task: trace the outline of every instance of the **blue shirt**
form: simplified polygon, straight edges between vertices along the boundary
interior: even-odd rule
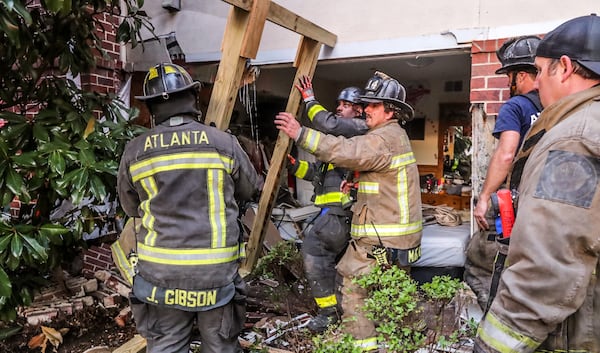
[[[539,117],[540,113],[534,104],[528,98],[518,95],[511,98],[502,105],[499,111],[494,130],[492,135],[496,138],[499,139],[501,133],[505,131],[514,131],[519,132],[520,136],[519,145],[520,146],[528,130],[535,120]]]

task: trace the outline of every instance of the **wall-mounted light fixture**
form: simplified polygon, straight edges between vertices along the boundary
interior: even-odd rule
[[[422,68],[426,67],[430,65],[434,62],[434,58],[433,57],[421,56],[418,55],[413,58],[408,59],[406,62],[407,65],[414,68]]]
[[[181,9],[181,0],[162,0],[162,7],[169,11],[169,12],[180,11]]]

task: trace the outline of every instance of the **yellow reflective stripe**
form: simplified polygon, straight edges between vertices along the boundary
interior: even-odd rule
[[[357,347],[362,348],[362,351],[369,351],[374,350],[378,348],[377,343],[377,338],[375,337],[371,337],[373,338],[368,338],[360,340],[354,340],[353,346]]]
[[[408,194],[409,196],[407,170],[404,168],[398,170],[397,183],[397,190],[398,206],[400,218],[400,223],[405,224],[410,221],[410,208]]]
[[[295,175],[300,178],[302,178],[306,177],[308,171],[309,165],[310,164],[306,161],[301,161],[300,160],[298,169],[296,171]]]
[[[140,207],[143,211],[143,215],[141,220],[143,225],[147,232],[144,242],[147,244],[153,245],[156,240],[157,233],[154,229],[155,218],[151,212],[150,207],[152,199],[157,195],[158,189],[155,181],[153,177],[149,177],[141,180],[141,185],[146,192],[148,198],[140,203]]]
[[[308,128],[304,128],[302,129],[306,129],[307,132],[305,136],[305,140],[302,144],[302,147],[308,151],[308,152],[313,153],[316,149],[318,146],[320,139],[320,133],[312,129]]]
[[[317,205],[322,205],[334,203],[340,203],[343,205],[349,202],[350,202],[350,200],[349,196],[343,193],[338,191],[339,192],[331,192],[323,194],[317,195],[315,197],[314,204]]]
[[[394,169],[398,168],[414,163],[416,163],[416,159],[414,156],[413,152],[409,152],[404,154],[398,155],[393,157],[391,163],[390,168]]]
[[[125,280],[131,285],[133,284],[133,277],[135,274],[133,267],[129,261],[123,249],[118,240],[111,245],[113,255],[117,256],[113,259],[118,268],[119,268],[121,273],[125,276]]]
[[[178,71],[174,66],[170,65],[164,65],[163,68],[165,73],[177,73]]]
[[[240,246],[237,244],[233,246],[221,248],[183,249],[174,249],[149,246],[142,243],[138,243],[138,256],[139,260],[160,264],[184,266],[193,265],[208,265],[226,263],[236,261],[239,257]]]
[[[518,333],[514,331],[509,327],[501,322],[489,311],[484,321],[480,323],[476,334],[490,347],[501,353],[522,352],[534,352],[535,350],[541,343],[534,340],[527,336]]]
[[[158,77],[158,72],[156,68],[157,67],[153,67],[149,69],[148,75],[145,82],[154,78]]]
[[[207,183],[209,207],[209,221],[211,225],[211,246],[214,248],[219,248],[226,245],[226,235],[227,231],[226,226],[225,204],[223,187],[224,181],[222,170],[210,170],[207,174]]]
[[[357,193],[375,194],[379,194],[379,183],[377,182],[368,182],[360,181],[359,184]]]
[[[233,160],[226,156],[221,155],[215,152],[188,152],[186,153],[179,153],[164,155],[146,159],[142,161],[135,163],[130,166],[130,173],[132,176],[132,181],[136,182],[143,178],[153,175],[160,172],[183,169],[224,169],[231,174],[233,167]]]
[[[333,164],[329,163],[328,163],[327,167],[327,171],[330,171],[336,168],[335,167]]]
[[[372,224],[352,224],[351,231],[351,236],[362,237],[368,236],[377,237],[377,236],[384,237],[392,236],[405,235],[412,234],[422,230],[422,221],[410,223],[404,224],[376,224],[374,228]]]
[[[309,108],[307,115],[312,122],[315,116],[316,116],[316,114],[322,111],[326,111],[326,110],[323,106],[319,104],[316,104]]]
[[[337,299],[335,293],[331,295],[326,297],[315,298],[316,304],[317,304],[319,308],[324,308],[331,307],[337,304]]]
[[[244,242],[239,244],[239,257],[241,258],[245,258],[246,256],[246,248],[247,242]]]

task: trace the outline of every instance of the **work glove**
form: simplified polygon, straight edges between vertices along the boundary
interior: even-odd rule
[[[287,168],[289,172],[293,174],[296,171],[297,167],[297,161],[291,154],[287,154],[287,158],[289,163],[287,164]]]
[[[315,100],[314,92],[313,90],[311,78],[305,75],[302,75],[298,80],[299,83],[294,86],[300,91],[304,102],[309,102]]]

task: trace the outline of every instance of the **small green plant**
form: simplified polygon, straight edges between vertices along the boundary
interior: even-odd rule
[[[259,259],[252,272],[253,276],[264,278],[278,279],[282,279],[282,267],[288,267],[292,268],[298,264],[302,264],[302,258],[299,250],[295,243],[286,241],[278,243],[265,255]]]
[[[457,279],[453,279],[447,276],[435,277],[430,283],[426,283],[419,287],[418,283],[411,278],[407,272],[395,266],[388,268],[375,267],[370,273],[355,278],[354,282],[368,292],[363,309],[370,320],[376,322],[379,343],[385,346],[387,353],[412,353],[421,348],[444,348],[455,347],[460,338],[468,334],[470,330],[457,330],[453,329],[448,333],[449,328],[444,326],[443,313],[463,284]],[[338,329],[313,338],[314,353],[353,352],[360,352],[360,348],[354,347],[352,336],[343,333]]]

